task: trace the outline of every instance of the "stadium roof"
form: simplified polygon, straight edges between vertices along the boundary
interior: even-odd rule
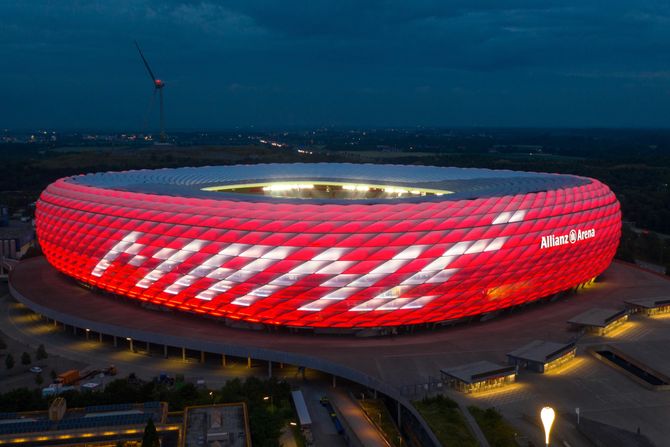
[[[568,175],[483,169],[421,166],[332,163],[319,163],[311,164],[298,163],[294,164],[269,164],[193,167],[97,173],[71,177],[69,181],[79,184],[108,189],[183,197],[194,197],[219,200],[268,201],[303,201],[321,203],[350,203],[350,200],[275,197],[203,190],[210,187],[264,182],[327,181],[349,183],[370,183],[409,188],[423,188],[449,191],[449,194],[432,196],[365,199],[356,202],[387,203],[391,200],[407,202],[456,200],[492,197],[565,189],[588,184],[590,179]]]

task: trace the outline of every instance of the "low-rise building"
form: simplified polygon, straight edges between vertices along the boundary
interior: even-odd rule
[[[139,445],[149,418],[153,421],[159,436],[165,444],[176,445],[180,438],[181,422],[175,423],[167,419],[167,402],[153,402],[88,406],[84,408],[67,409],[66,400],[58,396],[47,411],[16,413],[0,413],[0,446],[71,446],[75,445],[98,446]]]
[[[628,319],[629,315],[626,309],[593,308],[568,320],[568,324],[577,329],[583,330],[594,335],[605,335],[624,324]]]
[[[645,298],[625,301],[627,308],[632,312],[637,313],[641,313],[648,316],[670,313],[670,297],[666,296],[661,297]]]
[[[251,447],[251,441],[246,404],[244,402],[234,403],[187,407],[184,411],[184,426],[183,447]]]
[[[471,393],[488,390],[504,386],[516,381],[517,370],[516,366],[510,366],[502,365],[487,361],[480,361],[474,363],[466,364],[451,368],[441,369],[442,381],[453,388],[466,393]]]
[[[508,363],[519,368],[524,368],[541,373],[543,373],[563,365],[575,358],[576,354],[576,347],[574,343],[558,343],[549,341],[535,340],[507,354]]]
[[[11,221],[5,226],[0,226],[0,257],[15,259],[20,259],[27,251],[30,247],[34,246],[34,230],[31,223]]]

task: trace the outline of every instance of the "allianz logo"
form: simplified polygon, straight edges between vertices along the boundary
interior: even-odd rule
[[[596,232],[594,228],[584,230],[578,229],[577,230],[573,229],[566,233],[557,235],[555,234],[551,234],[546,236],[542,236],[540,249],[550,248],[563,245],[572,244],[577,242],[595,237]]]

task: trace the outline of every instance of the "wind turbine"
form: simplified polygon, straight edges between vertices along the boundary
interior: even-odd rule
[[[166,143],[167,139],[164,126],[164,113],[163,90],[165,83],[161,80],[156,78],[149,64],[144,56],[139,44],[135,40],[135,45],[142,59],[150,77],[151,77],[154,87],[154,95],[157,90],[159,92],[160,100],[160,130],[159,139],[160,143]]]

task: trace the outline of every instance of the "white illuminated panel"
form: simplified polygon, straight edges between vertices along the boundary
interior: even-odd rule
[[[135,231],[129,233],[120,241],[111,248],[109,252],[104,255],[94,268],[91,274],[97,277],[101,277],[115,259],[122,253],[132,254],[137,254],[138,250],[134,253],[127,251],[136,245],[135,243],[143,233]]]
[[[234,243],[225,248],[226,249],[221,250],[219,254],[231,256],[237,256],[239,255],[250,247],[250,245],[246,244],[240,244]]]
[[[504,244],[508,237],[501,237],[497,238],[458,242],[445,251],[445,253],[424,267],[418,272],[403,281],[401,285],[387,290],[379,294],[374,298],[358,305],[349,310],[358,312],[376,310],[388,310],[395,305],[389,305],[389,300],[395,300],[400,299],[402,294],[406,292],[413,286],[424,284],[438,284],[448,281],[459,269],[447,269],[446,267],[458,257],[481,253],[487,251],[498,251]],[[411,302],[403,304],[401,308],[405,309],[418,308],[423,305],[424,301],[415,300]],[[349,285],[371,285],[361,283],[360,279]]]
[[[508,222],[517,222],[522,221],[527,213],[527,210],[519,210],[514,213],[514,214],[510,219]]]
[[[335,248],[330,248],[319,254],[312,259],[315,261],[334,261],[340,259],[342,255],[346,254],[348,252],[352,250],[349,248],[345,248],[333,247]]]
[[[137,287],[144,288],[148,288],[165,274],[175,269],[180,264],[195,254],[195,252],[181,249],[173,253],[153,270],[147,274],[140,280],[136,284]],[[206,241],[198,240],[190,241],[186,246],[193,247],[200,246]],[[162,257],[165,253],[161,253]]]
[[[281,260],[285,259],[287,257],[297,249],[296,247],[291,247],[281,246],[275,248],[261,256],[263,258]]]
[[[514,212],[507,211],[500,214],[494,219],[492,223],[493,225],[507,223],[512,216]]]
[[[415,259],[428,247],[424,245],[417,245],[415,246],[411,246],[407,248],[393,257],[393,259],[403,259],[410,260]]]
[[[515,211],[507,211],[503,212],[496,217],[492,222],[494,225],[499,224],[522,221],[525,217],[528,210],[519,210]]]
[[[343,272],[352,266],[357,262],[355,261],[334,261],[316,272],[318,274],[331,275],[335,275],[339,274]]]
[[[274,247],[265,245],[253,245],[238,255],[241,257],[255,258],[259,258],[274,249]]]

